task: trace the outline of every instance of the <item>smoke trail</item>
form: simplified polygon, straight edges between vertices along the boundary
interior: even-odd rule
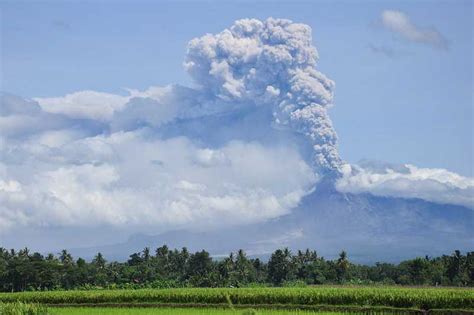
[[[305,135],[313,149],[312,163],[318,172],[325,174],[339,172],[342,163],[337,150],[337,136],[327,112],[328,107],[332,105],[334,87],[335,83],[316,70],[317,50],[312,44],[311,28],[307,25],[294,23],[289,20],[270,18],[263,22],[255,19],[243,19],[235,22],[234,26],[215,35],[208,34],[202,37],[193,39],[188,45],[188,52],[184,65],[188,72],[207,94],[228,102],[241,103],[252,103],[258,106],[272,106],[275,126],[284,127]]]

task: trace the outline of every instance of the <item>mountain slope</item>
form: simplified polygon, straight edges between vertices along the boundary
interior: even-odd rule
[[[460,206],[442,205],[418,199],[379,197],[368,194],[343,194],[334,189],[331,180],[319,184],[317,190],[304,198],[299,206],[287,215],[258,224],[205,231],[171,231],[156,235],[134,235],[125,243],[92,248],[72,249],[74,254],[90,258],[99,251],[111,259],[125,260],[130,253],[141,250],[147,246],[154,248],[166,244],[171,248],[187,246],[191,251],[205,249],[215,256],[225,255],[242,247],[252,256],[266,256],[276,248],[287,246],[291,249],[311,248],[330,258],[335,256],[342,249],[347,250],[354,261],[368,263],[378,261],[399,261],[409,257],[448,253],[455,249],[466,250],[473,250],[474,210]]]

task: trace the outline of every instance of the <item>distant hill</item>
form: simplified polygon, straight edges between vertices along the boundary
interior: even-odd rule
[[[293,250],[309,248],[314,249],[327,258],[335,257],[342,249],[347,250],[352,261],[363,263],[373,263],[377,261],[397,262],[407,258],[428,255],[439,255],[451,252],[455,249],[472,250],[474,242],[474,210],[465,207],[452,205],[442,205],[418,199],[411,199],[380,197],[369,194],[343,194],[334,189],[333,181],[329,179],[317,185],[317,190],[304,198],[299,206],[287,215],[261,223],[206,231],[191,231],[177,230],[155,235],[136,234],[123,243],[97,247],[70,249],[74,255],[90,258],[99,251],[110,259],[125,260],[131,252],[142,250],[146,246],[153,248],[166,244],[173,248],[187,247],[191,251],[205,249],[215,256],[227,255],[231,251],[242,248],[251,256],[267,257],[275,248],[288,247]]]

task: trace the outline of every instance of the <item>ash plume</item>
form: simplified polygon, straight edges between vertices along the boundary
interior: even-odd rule
[[[318,54],[316,49],[312,44],[311,28],[307,25],[294,23],[289,20],[270,18],[264,21],[253,19],[244,19],[236,21],[233,26],[215,35],[208,34],[190,41],[184,66],[206,94],[225,101],[246,104],[251,103],[257,106],[272,106],[274,125],[278,128],[286,128],[304,135],[313,148],[312,163],[317,172],[323,174],[339,172],[342,163],[337,150],[337,136],[327,112],[333,101],[334,83],[316,69]]]

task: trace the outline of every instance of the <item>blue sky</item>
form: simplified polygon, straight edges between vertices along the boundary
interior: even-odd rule
[[[320,53],[319,69],[336,82],[335,107],[329,112],[339,137],[339,150],[343,159],[352,162],[367,158],[400,163],[411,163],[419,166],[444,168],[468,176],[473,176],[472,51],[472,3],[468,1],[373,1],[273,2],[229,1],[224,3],[216,1],[188,2],[118,2],[106,1],[94,2],[82,1],[16,2],[2,1],[2,90],[24,97],[50,97],[87,89],[115,93],[123,93],[122,87],[137,88],[174,83],[192,85],[192,81],[182,66],[188,41],[203,34],[219,32],[240,18],[253,17],[263,19],[270,17],[288,18],[311,26],[313,30],[313,41]],[[407,41],[381,27],[379,19],[382,11],[387,9],[399,10],[408,15],[413,23],[422,28],[436,28],[449,42],[449,49],[437,49],[428,45]],[[382,48],[386,53],[375,52],[374,47]]]

